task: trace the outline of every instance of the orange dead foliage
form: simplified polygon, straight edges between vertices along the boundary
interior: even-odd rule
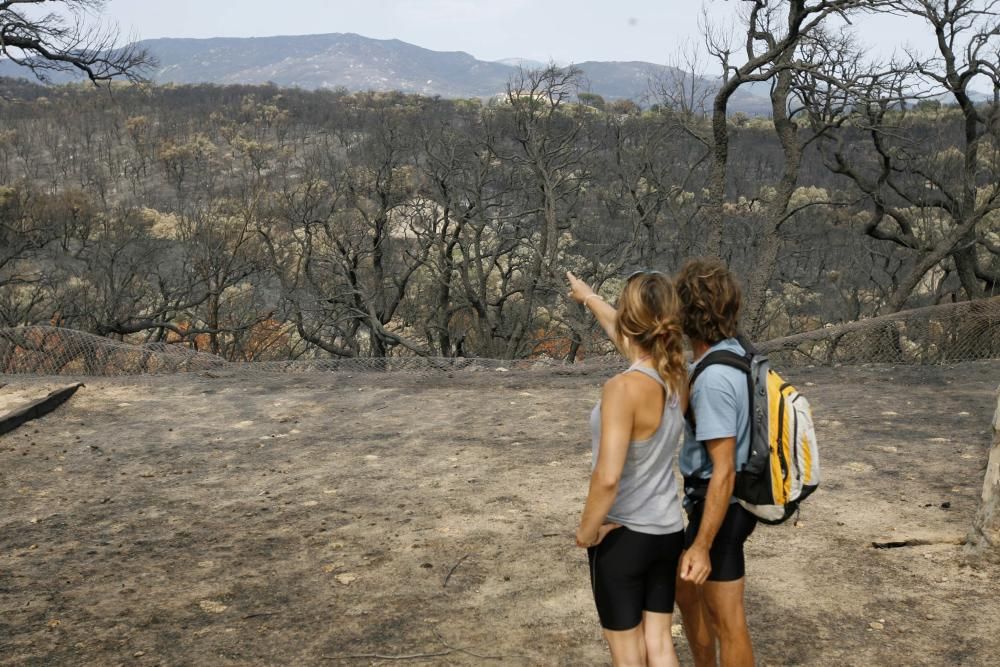
[[[186,321],[177,323],[176,326],[182,333],[176,331],[168,330],[165,343],[180,343],[185,342],[191,344],[195,350],[204,350],[208,348],[211,340],[209,334],[197,334],[192,337],[186,337],[181,334],[191,329],[191,323]]]
[[[289,341],[288,325],[274,319],[267,319],[253,326],[250,330],[250,335],[245,347],[244,353],[246,361],[255,361],[266,355],[271,349],[286,347]]]

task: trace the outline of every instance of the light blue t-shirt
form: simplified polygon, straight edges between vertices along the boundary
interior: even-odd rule
[[[696,379],[689,398],[690,406],[696,422],[697,434],[693,433],[689,422],[686,423],[684,441],[679,457],[680,472],[686,477],[706,479],[711,477],[713,465],[702,442],[714,439],[736,437],[735,467],[738,471],[749,458],[750,448],[748,381],[746,374],[739,369],[719,364],[713,364],[705,369]],[[719,350],[727,350],[742,355],[746,353],[741,344],[733,337],[714,344],[705,354]],[[701,357],[688,367],[692,373]]]

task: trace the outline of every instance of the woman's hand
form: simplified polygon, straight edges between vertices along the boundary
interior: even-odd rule
[[[594,290],[586,283],[578,278],[571,272],[567,271],[566,277],[570,287],[569,297],[579,303],[584,303],[588,297],[595,294]]]
[[[570,287],[569,297],[591,311],[606,334],[624,356],[627,356],[621,345],[617,330],[617,312],[613,306],[609,304],[586,283],[578,278],[571,272],[567,272],[566,277]]]
[[[616,523],[605,523],[599,527],[595,535],[588,536],[583,534],[584,530],[582,527],[577,530],[576,537],[576,547],[585,548],[596,546],[600,544],[606,536],[611,531],[621,527],[621,525]]]

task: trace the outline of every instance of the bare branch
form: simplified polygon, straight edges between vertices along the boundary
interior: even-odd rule
[[[155,65],[155,59],[131,39],[123,46],[119,44],[120,32],[115,24],[98,21],[107,0],[5,0],[0,3],[0,54],[31,71],[42,81],[49,81],[52,73],[79,72],[95,83],[121,78],[133,81],[144,81],[144,71]],[[51,6],[49,13],[39,14],[35,8],[45,9]]]

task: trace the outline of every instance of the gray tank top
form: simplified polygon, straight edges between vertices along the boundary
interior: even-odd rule
[[[621,524],[635,531],[650,534],[666,534],[683,530],[683,522],[676,480],[673,469],[683,427],[683,416],[676,396],[668,396],[659,426],[652,436],[646,439],[630,442],[615,501],[607,517],[607,521]],[[591,414],[593,469],[596,465],[599,453],[601,428],[601,410],[599,400]],[[654,379],[667,391],[666,387],[656,370],[635,364],[625,372],[640,372]]]

